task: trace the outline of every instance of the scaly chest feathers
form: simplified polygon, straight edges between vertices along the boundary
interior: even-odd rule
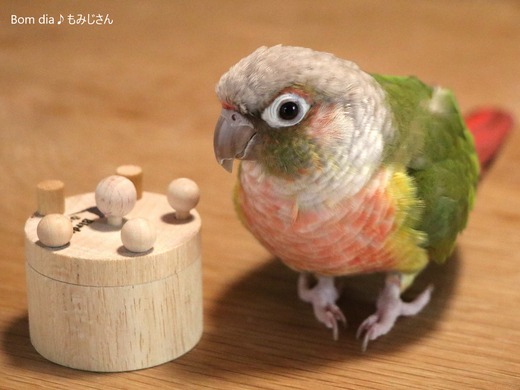
[[[267,249],[290,267],[299,271],[306,271],[324,275],[342,275],[395,270],[405,272],[413,272],[422,268],[427,263],[427,253],[422,247],[426,235],[414,229],[420,216],[422,205],[416,197],[416,190],[412,181],[407,175],[403,167],[395,166],[380,168],[356,193],[351,193],[349,183],[344,180],[330,180],[322,184],[329,188],[320,188],[319,182],[314,184],[285,181],[264,175],[261,168],[255,162],[243,162],[235,195],[236,207],[242,222]]]

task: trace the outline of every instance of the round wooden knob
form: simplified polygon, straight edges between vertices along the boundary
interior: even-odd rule
[[[95,200],[98,208],[107,218],[108,224],[116,226],[121,225],[123,221],[123,217],[132,210],[136,202],[136,190],[134,184],[128,179],[124,177],[116,175],[112,175],[100,181],[95,192]]]
[[[43,245],[54,248],[63,246],[68,244],[73,234],[73,227],[69,218],[61,214],[48,214],[41,219],[37,227],[37,234],[38,238]]]
[[[126,249],[132,252],[145,252],[151,249],[154,245],[157,236],[155,227],[145,218],[136,218],[128,221],[124,224],[121,230],[121,240]]]
[[[191,209],[195,208],[199,201],[200,197],[200,191],[198,185],[193,180],[185,178],[174,179],[169,185],[167,192],[167,199],[172,208],[175,209],[177,219],[187,219],[190,215]]]

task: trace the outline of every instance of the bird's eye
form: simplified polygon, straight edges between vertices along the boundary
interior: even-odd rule
[[[279,117],[284,120],[288,121],[293,120],[298,116],[299,112],[299,107],[297,103],[293,101],[289,101],[287,102],[282,104],[279,108]]]
[[[305,116],[310,107],[309,103],[302,97],[293,93],[287,93],[279,96],[262,112],[261,116],[263,120],[267,122],[270,126],[275,128],[293,126],[300,122]]]

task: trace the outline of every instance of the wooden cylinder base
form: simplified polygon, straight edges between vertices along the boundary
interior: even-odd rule
[[[125,219],[145,217],[157,228],[157,239],[153,248],[145,253],[131,253],[121,243],[120,228],[109,225],[96,208],[93,193],[66,198],[65,214],[71,218],[75,230],[70,243],[60,248],[45,247],[38,239],[35,229],[41,217],[36,215],[28,219],[25,226],[26,267],[30,337],[34,347],[44,357],[58,364],[82,370],[106,372],[137,370],[165,363],[182,355],[194,347],[200,339],[203,330],[200,237],[201,219],[194,209],[187,220],[177,220],[164,195],[145,192]]]

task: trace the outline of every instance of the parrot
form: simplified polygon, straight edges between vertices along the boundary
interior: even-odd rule
[[[481,163],[476,152],[474,139],[466,126],[453,93],[447,88],[427,85],[414,76],[393,76],[366,72],[353,62],[339,58],[332,54],[301,47],[278,45],[270,47],[261,47],[231,67],[218,81],[215,91],[222,108],[213,135],[215,157],[220,165],[231,173],[235,160],[239,160],[237,180],[233,193],[234,207],[241,222],[264,247],[287,266],[298,273],[297,290],[299,298],[312,306],[315,317],[338,339],[338,326],[347,324],[346,316],[337,304],[341,292],[336,279],[345,276],[374,273],[384,273],[384,284],[377,298],[375,312],[359,325],[357,335],[365,352],[368,343],[388,333],[400,316],[415,316],[427,305],[432,296],[433,286],[429,286],[412,301],[406,302],[400,297],[430,262],[442,264],[451,256],[458,235],[466,226],[475,198]]]

